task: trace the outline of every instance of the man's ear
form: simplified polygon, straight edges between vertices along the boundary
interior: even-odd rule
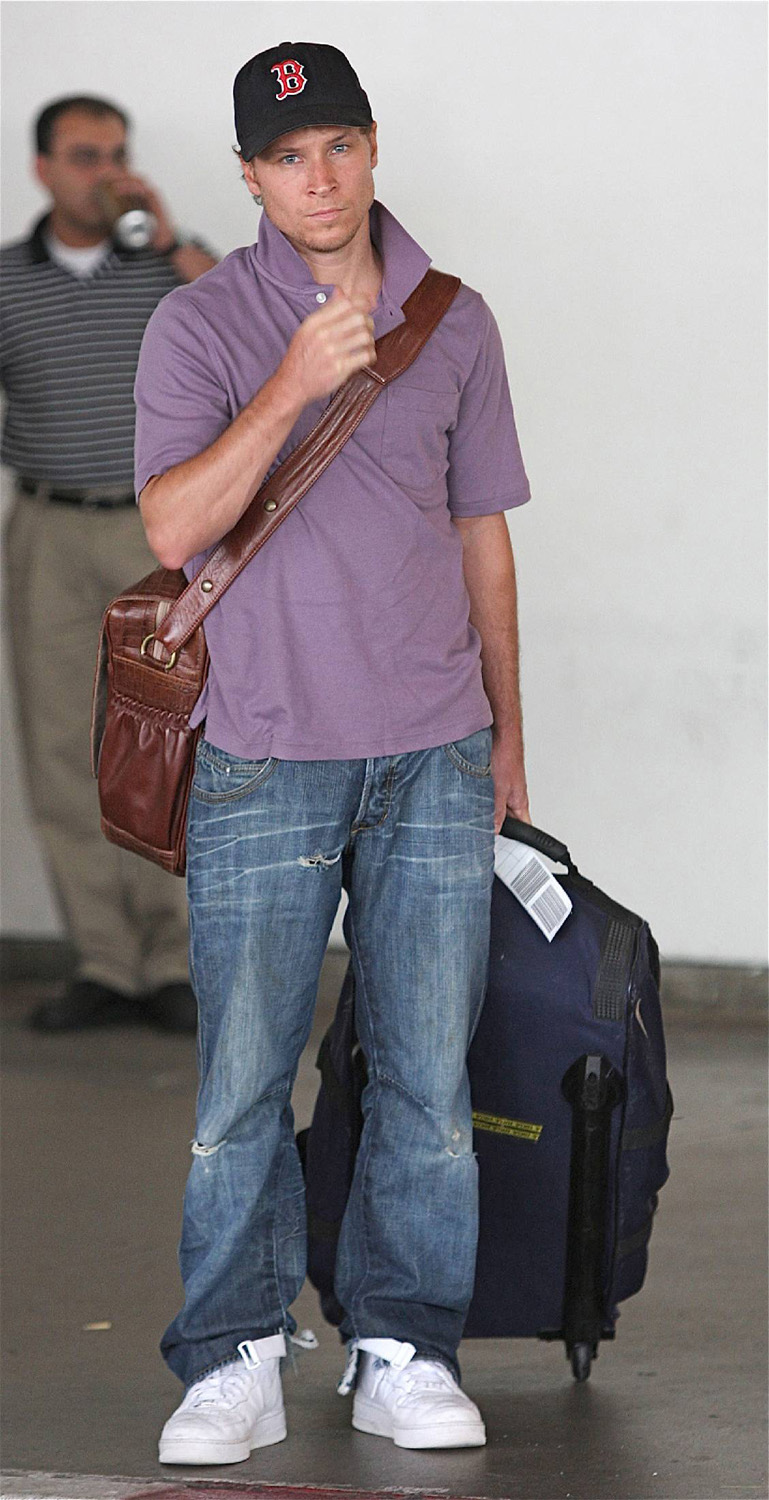
[[[33,169],[35,178],[44,188],[49,189],[50,178],[48,161],[46,156],[42,154],[37,154],[34,159]]]
[[[378,159],[377,132],[377,123],[373,121],[370,130],[371,165],[372,169],[377,165]]]
[[[261,196],[261,191],[259,183],[254,171],[253,163],[245,160],[241,155],[240,159],[243,172],[243,176],[250,193],[255,197]]]

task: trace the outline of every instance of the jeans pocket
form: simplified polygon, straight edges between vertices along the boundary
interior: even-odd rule
[[[446,744],[442,748],[455,767],[464,773],[479,777],[491,777],[491,753],[492,735],[491,728],[485,728],[460,740]]]
[[[196,800],[209,804],[219,804],[238,800],[249,795],[268,780],[279,764],[278,758],[270,757],[257,761],[243,760],[202,740],[198,747],[194,777],[191,793]]]

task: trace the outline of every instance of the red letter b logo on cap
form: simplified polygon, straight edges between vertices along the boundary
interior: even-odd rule
[[[277,75],[281,91],[276,96],[278,103],[289,96],[301,93],[307,82],[301,63],[294,60],[286,60],[273,66],[270,70]]]

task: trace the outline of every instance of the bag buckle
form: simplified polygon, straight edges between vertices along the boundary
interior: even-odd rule
[[[141,644],[140,653],[142,657],[148,655],[148,644],[156,638],[156,633],[152,632],[145,637]],[[174,649],[167,663],[161,663],[165,672],[169,672],[174,666],[177,660],[178,653]]]

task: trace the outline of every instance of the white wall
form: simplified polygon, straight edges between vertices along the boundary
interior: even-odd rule
[[[377,191],[440,265],[483,291],[501,325],[533,503],[510,518],[520,575],[528,759],[534,820],[568,841],[585,872],[649,918],[666,956],[760,962],[765,958],[764,526],[765,310],[765,8],[757,3],[510,3],[20,3],[3,5],[3,236],[20,235],[44,201],[27,174],[29,119],[52,96],[78,90],[112,95],[134,114],[136,163],[163,189],[179,221],[225,252],[253,237],[257,221],[232,157],[231,79],[247,56],[285,38],[329,41],[346,49],[369,93],[381,133]],[[58,930],[18,790],[13,715],[5,714],[3,733],[6,821],[5,932],[36,933]]]

